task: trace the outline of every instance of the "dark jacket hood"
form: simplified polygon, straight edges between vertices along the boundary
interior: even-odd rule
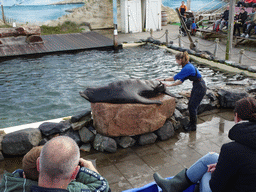
[[[228,137],[232,140],[233,140],[241,144],[251,148],[256,149],[256,122],[242,122],[244,123],[239,123],[235,125],[230,129]]]

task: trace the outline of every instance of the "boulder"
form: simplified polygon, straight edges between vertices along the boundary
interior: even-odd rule
[[[74,123],[79,121],[83,118],[86,117],[90,117],[91,119],[91,110],[86,110],[82,111],[76,114],[71,117],[71,123]]]
[[[159,140],[166,140],[170,138],[174,135],[175,132],[174,127],[170,121],[166,121],[166,122],[163,127],[162,127],[156,131],[157,136],[161,139]]]
[[[157,138],[157,135],[153,133],[148,133],[141,135],[139,138],[138,142],[140,145],[144,145],[156,143],[155,142]]]
[[[115,140],[109,137],[103,136],[99,134],[97,134],[94,141],[93,145],[94,149],[95,149],[102,152],[106,151],[108,152],[112,152],[110,153],[116,152],[117,148],[117,144]]]
[[[2,149],[2,141],[5,134],[6,136],[5,132],[0,130],[0,152]]]
[[[91,144],[89,143],[85,144],[83,144],[80,148],[80,150],[86,152],[90,152],[91,148]]]
[[[214,109],[218,107],[213,103],[211,101],[209,98],[204,98],[201,102],[198,108],[198,114],[200,114],[206,111],[209,111]]]
[[[218,92],[218,97],[220,106],[226,108],[234,108],[235,106],[236,101],[237,101],[245,97],[248,97],[249,95],[248,93],[242,90],[238,91],[240,90],[228,90],[220,89]]]
[[[5,135],[2,142],[2,149],[4,154],[11,155],[22,155],[26,154],[29,150],[38,145],[42,138],[42,137],[41,133],[39,129],[32,128],[28,128],[26,129],[25,129],[13,132]]]
[[[44,136],[48,136],[56,134],[61,133],[71,128],[71,124],[69,122],[65,121],[66,122],[54,123],[50,122],[46,122],[42,123],[39,127],[39,129],[42,133]]]
[[[136,142],[136,140],[129,136],[125,136],[123,137],[118,137],[116,140],[117,144],[121,146],[123,148],[127,148],[133,146]]]
[[[160,95],[157,97],[151,99],[156,100],[160,100],[163,104],[159,105],[155,104],[148,105],[142,104],[122,104],[100,103],[91,103],[91,107],[93,119],[93,124],[97,132],[103,135],[110,136],[128,136],[139,135],[151,132],[153,132],[163,126],[167,119],[172,116],[176,106],[175,98],[171,97],[167,95]]]
[[[85,127],[83,127],[83,128],[79,130],[79,134],[82,142],[85,143],[89,143],[91,140],[92,142],[95,136],[92,132]]]
[[[67,136],[71,138],[79,145],[80,145],[81,141],[80,134],[79,136],[79,131],[76,131],[72,129],[69,129],[63,133],[59,134],[62,136]]]

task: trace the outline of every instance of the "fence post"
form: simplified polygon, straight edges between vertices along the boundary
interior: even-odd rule
[[[166,46],[168,46],[168,30],[166,30]]]
[[[215,44],[214,57],[217,57],[217,52],[219,40],[219,38],[216,38],[215,40]]]
[[[153,29],[151,27],[150,31],[150,35],[152,39],[153,37]]]
[[[179,47],[181,47],[181,34],[178,35],[179,41]]]
[[[5,25],[6,23],[6,22],[5,18],[3,5],[1,5],[2,13],[2,18]]]
[[[239,64],[242,64],[242,57],[245,52],[244,49],[241,49],[239,53],[240,53],[239,62]]]
[[[195,45],[198,50],[199,44],[198,43],[198,39],[195,40]]]

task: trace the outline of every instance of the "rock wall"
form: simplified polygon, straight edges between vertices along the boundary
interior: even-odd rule
[[[43,145],[52,138],[61,135],[68,136],[75,140],[79,146],[81,151],[85,151],[90,152],[92,147],[96,150],[104,152],[104,151],[114,153],[119,147],[124,148],[130,147],[136,144],[139,145],[145,145],[154,143],[157,140],[166,140],[172,138],[176,130],[181,129],[189,123],[187,105],[190,93],[186,94],[179,94],[175,95],[176,108],[175,108],[174,113],[170,112],[169,116],[161,127],[156,130],[152,130],[152,132],[144,132],[143,134],[122,136],[111,136],[100,134],[93,125],[94,120],[91,115],[91,110],[86,110],[71,117],[70,119],[57,123],[46,122],[41,124],[38,128],[29,128],[7,134],[0,131],[0,161],[4,159],[3,154],[10,155],[23,155],[33,147],[39,145]],[[237,87],[238,81],[233,81],[231,87],[223,89],[209,88],[206,95],[202,101],[198,109],[198,114],[218,108],[234,108],[236,101],[247,96],[255,97],[256,93],[256,87],[254,81],[248,82],[239,88]],[[236,77],[240,80],[240,75]]]

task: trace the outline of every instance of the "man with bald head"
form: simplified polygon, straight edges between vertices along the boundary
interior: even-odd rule
[[[75,179],[78,173],[80,168],[79,164],[80,152],[78,146],[74,140],[69,137],[64,136],[60,136],[52,139],[46,143],[42,149],[40,156],[37,161],[37,167],[39,172],[38,185],[31,188],[31,192],[38,192],[42,191],[46,192],[68,192],[67,187],[70,182]]]
[[[38,146],[31,149],[24,157],[22,161],[22,169],[17,170],[12,173],[6,173],[3,178],[0,184],[0,191],[9,192],[48,192],[87,192],[91,191],[106,192],[110,191],[108,181],[98,173],[92,162],[84,159],[80,157],[80,152],[75,141],[69,137],[59,136],[49,141],[43,146]],[[79,160],[79,166],[77,165]]]

